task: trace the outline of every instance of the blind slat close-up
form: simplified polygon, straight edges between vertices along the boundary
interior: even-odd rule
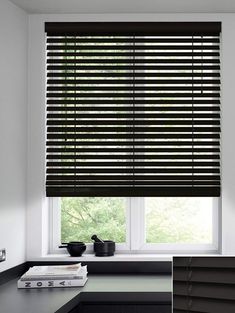
[[[235,312],[235,257],[173,257],[173,299],[174,313],[185,312],[218,313],[223,312],[230,313]]]
[[[48,196],[220,196],[220,23],[107,23],[46,23],[47,75],[47,138],[46,191]]]

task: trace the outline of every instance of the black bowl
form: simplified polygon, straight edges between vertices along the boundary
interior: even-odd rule
[[[82,256],[82,255],[86,249],[86,246],[84,242],[68,242],[70,243],[66,243],[58,247],[61,248],[67,248],[67,250],[70,255],[70,256],[75,257]]]
[[[101,257],[109,256],[113,256],[115,251],[115,243],[114,241],[106,240],[102,241],[104,242],[94,242],[94,251],[96,256]]]

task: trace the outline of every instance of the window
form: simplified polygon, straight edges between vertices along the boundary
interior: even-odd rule
[[[216,252],[218,248],[219,212],[219,198],[197,197],[166,197],[142,198],[100,197],[65,197],[61,198],[51,198],[51,252],[56,253],[62,252],[57,248],[61,243],[71,241],[85,241],[88,245],[88,253],[92,248],[90,236],[95,233],[101,238],[114,240],[117,244],[117,249],[121,252],[152,252],[156,251],[167,252],[175,251],[180,252],[189,251],[194,252]]]
[[[60,242],[75,239],[87,241],[94,231],[101,237],[107,236],[116,240],[120,251],[174,251],[215,251],[218,247],[218,206],[215,199],[220,195],[220,23],[207,22],[187,23],[107,23],[46,23],[45,28],[47,35],[47,134],[46,195],[51,198],[53,231],[51,244],[53,252]]]

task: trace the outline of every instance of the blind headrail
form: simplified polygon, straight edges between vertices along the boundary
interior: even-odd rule
[[[211,35],[219,34],[221,31],[221,22],[45,22],[45,32],[49,35],[75,35],[73,34],[82,35],[137,35],[142,36],[159,35],[193,35],[191,34],[198,35],[204,34]]]

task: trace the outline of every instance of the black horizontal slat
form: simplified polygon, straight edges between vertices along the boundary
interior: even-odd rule
[[[48,161],[46,166],[59,167],[80,167],[78,166],[90,167],[94,166],[95,167],[125,167],[130,166],[135,167],[139,166],[150,167],[161,167],[166,166],[164,167],[170,166],[175,167],[173,166],[184,167],[188,166],[201,167],[219,167],[220,163],[215,161],[199,161],[201,162],[195,161],[191,162],[187,161],[181,162],[183,161],[163,161],[165,162],[160,161],[156,162],[152,161],[146,162],[141,161],[137,161],[127,162],[129,161],[122,162],[116,163],[118,162],[108,162],[110,161],[104,162],[83,162],[64,162]]]
[[[140,133],[130,134],[119,134],[121,133],[116,134],[112,133],[113,134],[96,134],[98,133],[92,134],[93,133],[87,134],[76,133],[74,134],[60,134],[48,133],[47,136],[48,139],[102,139],[134,139],[132,138],[139,139],[151,139],[187,139],[192,138],[192,133],[190,134],[183,133],[179,134],[177,133],[173,134],[171,133],[161,134],[144,133],[138,134]],[[220,135],[219,134],[209,133],[195,134],[194,132],[193,137],[196,139],[219,139]]]
[[[48,37],[47,39],[47,43],[71,43],[75,44],[80,43],[95,43],[93,44],[100,43],[141,43],[180,43],[192,43],[192,39],[191,37],[187,38],[173,38],[175,37],[161,38],[152,37],[146,38],[147,37],[142,38],[134,37],[136,38],[131,37],[127,38],[127,37],[118,38],[114,37],[103,37],[101,38],[97,37],[89,38],[79,37],[71,38],[63,37],[65,38],[57,37]],[[194,38],[193,42],[196,43],[219,43],[219,38],[214,37],[210,38],[200,37],[202,38]]]
[[[174,175],[176,176],[168,175],[118,175],[120,176],[114,175],[80,175],[78,180],[89,180],[87,181],[98,180],[100,181],[105,180],[110,180],[114,181],[119,180],[125,181],[126,180],[141,180],[139,181],[151,180],[164,182],[165,181],[179,181],[179,178],[183,180],[190,181],[194,180],[198,182],[201,181],[214,181],[219,180],[220,176],[210,175],[203,175],[205,176],[199,175]],[[59,181],[58,177],[56,180]]]
[[[150,114],[146,113],[138,114],[132,113],[134,114],[130,114],[124,113],[126,114],[119,113],[115,114],[103,113],[101,118],[104,119],[108,118],[109,119],[115,118],[124,119],[134,119],[142,118],[140,119],[151,118],[157,118],[161,119],[174,118],[193,118],[197,119],[198,118],[218,118],[219,120],[220,114],[214,113],[206,113],[202,112],[204,113],[192,113],[194,114],[186,113],[152,113]],[[53,119],[60,118],[58,119],[69,118],[77,119],[84,118],[98,118],[100,117],[96,114],[89,113],[80,114],[76,114],[76,113],[72,114],[68,113],[69,114],[61,113],[48,113],[47,116],[48,119],[53,118]]]
[[[145,160],[166,159],[164,160],[171,159],[187,159],[200,160],[207,159],[211,160],[215,159],[219,159],[219,155],[214,155],[216,154],[210,155],[190,155],[192,154],[186,155],[138,155],[135,154],[133,157],[133,154],[127,155],[114,155],[116,154],[108,155],[97,155],[99,154],[93,155],[60,155],[56,154],[58,155],[47,155],[47,159],[52,160],[70,160],[74,159],[78,160],[82,160],[87,159],[85,160],[95,159],[93,160],[104,159],[109,160],[111,159],[123,161],[122,160],[136,159],[135,160],[141,159]]]
[[[165,133],[167,132],[174,133],[185,132],[196,133],[201,132],[199,133],[212,132],[220,132],[220,128],[215,126],[211,127],[156,127],[135,127],[137,126],[129,127],[106,127],[108,126],[100,127],[80,127],[74,126],[76,127],[48,127],[47,130],[48,133],[79,133],[83,132],[90,133],[95,133],[100,132],[107,133],[118,133],[123,132],[128,133],[133,132],[137,133],[141,132],[143,133],[150,132],[154,132],[156,133],[161,132]],[[108,134],[106,135],[109,136]]]
[[[68,197],[75,196],[82,197],[87,196],[87,197],[95,195],[111,197],[117,196],[124,197],[136,196],[140,197],[142,196],[165,197],[171,195],[178,196],[199,197],[208,196],[212,197],[218,195],[220,191],[220,187],[199,187],[195,188],[189,187],[160,187],[135,187],[133,186],[128,188],[127,186],[123,187],[121,186],[117,188],[109,187],[90,187],[69,188],[63,187],[50,187],[48,186],[46,190],[46,195],[49,197]]]
[[[192,70],[192,65],[105,65],[101,64],[102,65],[49,65],[47,66],[47,70],[50,71],[66,71],[70,70],[74,71],[85,70],[89,71],[92,70],[102,71],[107,70],[111,70],[115,71],[122,70],[126,71],[129,70],[133,71],[142,70],[165,70],[163,71],[170,70],[176,70],[180,71],[185,70]],[[203,65],[203,70],[220,70],[220,66],[218,65]],[[196,70],[202,70],[202,65],[193,65],[193,69]]]
[[[235,269],[231,271],[231,269],[223,268],[194,268],[191,275],[190,276],[190,282],[212,283],[229,284],[233,284],[235,289]],[[188,272],[184,269],[186,268],[180,269],[182,268],[174,268],[174,281],[188,281]]]
[[[48,146],[78,146],[76,145],[83,146],[115,146],[119,145],[124,146],[129,146],[133,147],[133,141],[126,141],[128,140],[118,142],[116,141],[84,141],[80,141],[78,142],[74,140],[68,141],[70,140],[65,140],[67,141],[47,141],[46,144]],[[136,140],[135,142],[135,146],[168,146],[188,146],[192,147],[192,141],[190,140],[186,140],[182,141],[176,140],[167,141],[161,140],[155,141],[143,140],[145,141]],[[217,140],[210,141],[208,140],[198,141],[194,140],[193,146],[219,146],[220,142]]]
[[[219,91],[221,87],[217,86],[164,86],[114,86],[116,85],[110,86],[99,86],[96,85],[92,86],[49,86],[47,87],[47,91],[69,91],[67,92],[76,91],[82,91],[80,92],[87,91],[113,91],[115,95],[116,91],[155,91],[157,92],[160,88],[161,91],[176,91],[174,92],[183,91],[198,91],[201,93],[208,91]],[[209,94],[204,94],[204,96],[208,95]],[[146,97],[149,97],[148,93]],[[138,94],[135,95],[138,96]]]
[[[148,147],[140,148],[134,147],[135,153],[155,153],[153,152],[159,153],[163,152],[164,153],[203,153],[219,153],[221,149],[215,147],[211,148],[212,147],[204,148],[165,148],[158,148]],[[133,147],[131,148],[124,148],[120,147],[110,148],[103,148],[100,151],[100,147],[90,148],[84,147],[86,148],[78,148],[80,147],[72,148],[59,148],[53,147],[55,148],[47,148],[47,152],[50,153],[74,153],[72,152],[81,153],[106,153],[110,152],[115,153],[133,153]]]
[[[192,119],[184,120],[176,120],[169,119],[161,120],[135,120],[137,119],[129,120],[131,119],[125,120],[107,120],[106,118],[105,122],[106,126],[111,125],[111,126],[116,125],[125,125],[123,126],[132,125],[149,125],[147,126],[156,125],[165,125],[163,126],[170,125],[175,125],[173,126],[181,125],[203,125],[207,126],[214,125],[220,125],[220,121],[215,119],[207,120],[208,119],[198,120],[194,119],[192,124]],[[54,119],[52,120],[48,119],[47,121],[47,125],[62,126],[68,126],[72,125],[76,126],[77,124],[77,120],[69,120],[63,119],[59,120]],[[94,126],[102,125],[102,127],[104,123],[103,120],[92,119],[88,120],[80,119],[79,121],[79,125],[96,125]]]
[[[144,106],[140,107],[140,106],[133,108],[134,107],[124,106],[97,106],[93,107],[87,106],[88,107],[82,106],[47,106],[47,111],[68,111],[66,112],[73,111],[89,111],[87,112],[96,111],[113,111],[117,112],[122,111],[131,111],[135,110],[135,112],[144,111],[142,112],[157,111],[161,111],[166,112],[173,111],[171,112],[178,111],[182,111],[180,112],[187,111],[195,111],[193,112],[202,111],[220,111],[220,107],[218,106],[193,106],[193,108],[192,105],[190,106]]]
[[[92,181],[80,181],[75,184],[76,183],[74,182],[70,182],[66,181],[65,183],[57,182],[47,182],[46,185],[49,186],[72,186],[76,185],[77,188],[89,186],[108,186],[106,187],[115,186],[115,187],[122,186],[134,186],[132,185],[145,187],[148,186],[183,186],[207,186],[218,186],[220,181],[216,182],[212,181],[207,182],[201,181],[203,182],[191,181],[139,181],[135,181],[133,176],[133,178],[131,181],[98,181],[100,180]]]
[[[234,313],[235,306],[235,302],[231,300],[215,299],[206,299],[202,297],[194,298],[192,303],[189,308],[188,304],[189,298],[190,297],[174,296],[173,300],[174,306],[174,308],[184,310],[187,312],[198,312],[215,313],[219,313],[223,312],[230,313]]]
[[[83,92],[79,93],[71,92],[73,93],[47,93],[47,97],[50,98],[64,98],[68,97],[75,98],[88,98],[92,97],[103,98],[103,97],[110,98],[114,97],[117,98],[133,98],[133,93],[125,92],[121,92],[117,93],[116,94],[115,89],[113,93],[98,92],[84,93]],[[136,93],[135,96],[141,98],[141,97],[146,98],[165,98],[163,97],[172,98],[193,98],[191,97],[199,98],[203,98],[214,97],[219,98],[220,94],[215,92],[211,93],[202,93],[198,92],[190,93],[181,92],[177,93],[164,93],[158,92],[154,93]]]
[[[62,51],[61,50],[59,51],[47,52],[47,56],[50,57],[98,57],[102,56],[107,57],[113,56],[112,57],[128,56],[141,57],[150,57],[148,56],[155,57],[195,57],[219,57],[220,55],[219,51],[211,51],[209,50],[201,52],[197,51],[196,52],[188,51],[187,52],[169,51],[165,52],[165,51],[158,52],[148,51],[143,51],[139,52],[135,51],[127,51],[129,52],[123,51],[113,52],[105,51],[107,52],[99,51],[91,51],[93,52],[88,51],[84,52],[85,51],[73,52],[67,52],[66,50]]]
[[[46,177],[48,181],[57,180],[65,181],[68,180],[73,180],[73,181],[77,179],[76,173],[90,174],[92,170],[93,175],[96,174],[106,174],[110,175],[117,174],[133,174],[133,168],[113,168],[109,169],[109,168],[104,169],[100,168],[85,168],[77,167],[73,169],[59,169],[60,172],[58,173],[53,169],[48,169],[47,173],[47,177]],[[166,170],[162,168],[157,169],[155,168],[149,168],[145,169],[137,168],[136,167],[135,172],[137,175],[141,173],[145,174],[154,174],[152,173],[161,174],[163,173],[168,175],[177,174],[192,174],[191,169],[181,168],[172,168]],[[212,170],[203,168],[202,169],[194,168],[194,174],[219,174],[219,170],[214,168]],[[60,175],[65,174],[67,175]]]
[[[189,258],[185,257],[174,257],[174,267],[188,267],[189,263],[191,268],[234,268],[235,270],[235,258],[233,257],[226,256],[226,258],[220,257],[202,257],[204,258],[198,257]]]
[[[220,77],[220,73],[215,71],[209,73],[204,71],[204,67],[200,72],[196,72],[192,73],[192,68],[187,70],[189,71],[187,72],[183,72],[178,69],[178,71],[162,72],[135,72],[135,77],[142,77],[146,78],[151,77],[162,77],[160,78],[166,77],[170,77],[171,79],[174,77],[191,77],[189,78],[195,77],[199,78],[200,77]],[[133,77],[133,72],[129,71],[130,72],[102,72],[104,71],[98,72],[78,72],[80,73],[69,72],[65,70],[66,71],[56,72],[49,72],[47,73],[47,77],[57,77],[61,78],[66,77],[74,77],[78,78],[85,77],[107,77],[111,78],[120,77]]]
[[[203,284],[199,283],[191,283],[190,293],[190,297],[198,297],[207,298],[222,299],[235,300],[234,286],[232,285],[221,284],[207,283]],[[188,288],[188,283],[175,281],[173,284],[173,291],[174,295],[180,295],[185,296],[189,293]]]
[[[134,99],[124,99],[126,100],[115,99],[110,99],[79,99],[79,104],[89,104],[92,109],[92,104],[98,105],[100,104],[104,105],[105,104],[115,104],[117,105],[122,104],[126,105],[128,104],[133,106],[135,104],[142,105],[147,106],[145,105],[156,104],[164,105],[171,104],[175,105],[179,104],[182,105],[187,104],[192,106],[192,98],[187,100],[183,99],[162,99],[158,100],[152,99],[140,99],[142,100]],[[53,104],[53,105],[62,104],[78,104],[78,100],[62,99],[64,100],[58,99],[48,99],[47,102],[48,105]],[[215,104],[219,105],[221,100],[217,99],[194,99],[193,103],[194,105],[195,106],[200,104],[204,105],[207,104],[211,105]],[[119,107],[118,105],[117,108]]]
[[[185,59],[179,58],[169,59],[171,58],[165,59],[161,59],[157,58],[153,59],[149,59],[145,58],[141,59],[120,59],[110,58],[112,59],[104,58],[92,58],[94,59],[74,58],[62,59],[49,58],[47,62],[49,64],[75,64],[79,63],[84,64],[117,64],[169,64],[181,63],[186,64],[204,64],[215,64],[219,64],[220,62],[221,61],[217,58],[209,59],[201,59],[203,58],[195,59]]]
[[[106,174],[124,173],[128,174],[129,173],[133,173],[133,166],[129,167],[121,168],[101,168],[91,167],[93,168],[86,167],[79,167],[71,168],[51,168],[47,169],[47,174],[51,174],[46,177],[51,180],[55,179],[66,180],[71,180],[71,176],[72,177],[78,177],[74,174],[82,173],[86,173],[86,174],[90,173],[95,174],[99,173]],[[161,174],[161,173],[168,174],[192,173],[191,168],[164,168],[157,168],[151,167],[149,168],[135,168],[135,173],[141,173],[150,174],[154,173]],[[203,173],[219,174],[220,172],[218,168],[214,167],[210,169],[206,168],[194,168],[194,173],[204,174]],[[69,174],[73,174],[72,176]]]
[[[136,79],[131,79],[92,79],[49,79],[47,80],[47,84],[51,84],[55,85],[60,84],[64,85],[69,84],[109,84],[107,85],[114,84],[146,84],[156,84],[163,85],[168,84],[166,85],[172,84],[176,85],[183,84],[200,84],[204,85],[205,84],[220,84],[220,80],[216,79],[162,79]]]
[[[186,45],[182,45],[181,46],[180,41],[178,45],[169,45],[165,44],[159,45],[127,45],[78,45],[80,44],[74,45],[47,45],[47,51],[62,50],[68,51],[69,50],[88,50],[92,51],[101,50],[136,50],[134,51],[143,50],[189,50],[193,51],[197,50],[202,51],[211,50],[216,51],[214,50],[219,50],[219,45],[208,45],[194,44],[192,47],[192,44]]]

